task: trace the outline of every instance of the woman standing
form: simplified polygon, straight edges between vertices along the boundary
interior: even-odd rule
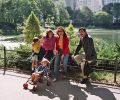
[[[67,72],[67,65],[70,51],[69,46],[69,39],[66,33],[65,34],[65,29],[64,28],[60,26],[60,27],[57,28],[57,34],[58,36],[56,38],[56,44],[54,52],[55,56],[54,67],[54,80],[52,81],[57,81],[57,80],[59,76],[59,67],[61,59],[62,56],[63,60],[63,63],[65,75]]]

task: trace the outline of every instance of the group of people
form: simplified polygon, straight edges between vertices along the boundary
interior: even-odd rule
[[[50,28],[47,32],[46,30],[46,36],[35,37],[33,40],[32,47],[32,70],[34,73],[32,74],[33,78],[31,79],[36,79],[38,76],[38,71],[39,71],[44,70],[44,71],[43,72],[47,73],[48,70],[45,70],[44,69],[48,68],[49,65],[51,60],[54,58],[54,63],[53,65],[54,69],[53,74],[54,78],[53,81],[57,81],[58,80],[60,75],[59,71],[61,62],[63,63],[63,70],[65,75],[67,74],[68,70],[68,61],[70,53],[69,42],[69,37],[65,30],[62,26],[61,26],[57,28],[56,34],[55,35],[51,29]],[[72,57],[80,66],[81,64],[81,69],[83,78],[81,82],[82,83],[86,83],[88,79],[88,75],[85,75],[85,69],[84,71],[85,62],[91,63],[91,62],[96,60],[97,57],[96,54],[94,46],[93,39],[87,33],[86,29],[82,27],[79,30],[80,37],[80,41],[78,46],[77,47],[75,52]],[[86,54],[78,55],[78,54],[82,46],[85,53]],[[37,68],[37,72],[35,71]],[[61,60],[62,58],[62,62]],[[38,67],[39,66],[41,67]]]

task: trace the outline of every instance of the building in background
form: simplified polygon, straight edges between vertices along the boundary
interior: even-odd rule
[[[111,3],[120,3],[120,0],[102,0],[102,4],[103,6],[108,4]]]
[[[68,6],[72,8],[73,10],[77,10],[78,9],[82,6],[86,6],[94,12],[96,12],[102,10],[102,8],[103,6],[108,4],[111,3],[120,3],[120,0],[62,0],[65,1],[66,6]],[[55,1],[60,1],[58,0],[57,0]]]
[[[102,9],[102,4],[101,0],[65,0],[66,4],[66,6],[69,6],[73,9],[78,9],[82,6],[86,6],[94,12],[96,12]]]

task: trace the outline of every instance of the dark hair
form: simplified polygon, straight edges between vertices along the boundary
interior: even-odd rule
[[[33,42],[36,42],[40,39],[38,37],[34,37],[33,40]]]
[[[64,33],[64,37],[67,37],[67,35],[64,28],[61,26],[60,25],[57,29],[57,33],[59,37],[58,30],[59,29],[61,29]]]
[[[82,30],[85,32],[86,32],[86,29],[83,27],[79,28],[79,31]]]
[[[54,34],[52,30],[51,29],[47,31],[46,34],[46,38],[49,38],[48,33],[51,32],[53,33],[53,37],[54,35]]]
[[[39,38],[40,39],[44,36],[40,35]]]

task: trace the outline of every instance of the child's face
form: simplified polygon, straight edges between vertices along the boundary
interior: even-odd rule
[[[45,60],[42,64],[44,66],[48,66],[48,64]]]

